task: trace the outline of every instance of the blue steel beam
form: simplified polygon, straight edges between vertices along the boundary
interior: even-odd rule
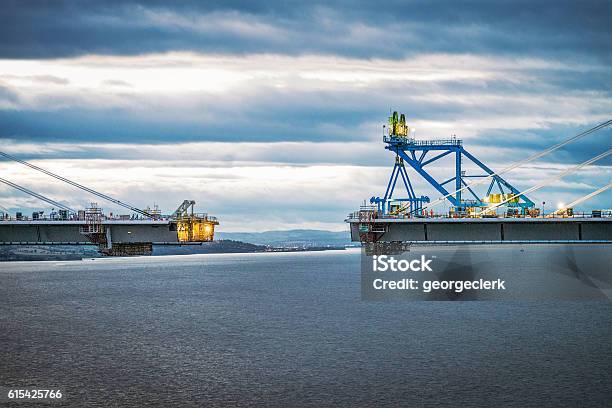
[[[397,168],[396,164],[394,167],[390,178],[388,184],[384,197],[384,200],[386,200],[390,197],[389,193],[392,192],[393,189],[395,184],[394,180],[397,178],[395,176],[394,178]],[[391,187],[393,184],[393,188]]]
[[[406,170],[403,164],[400,168],[400,173],[404,182],[404,184],[407,190],[410,199],[411,198],[416,198],[416,196]]]
[[[445,186],[443,185],[447,184],[452,181],[455,180],[456,177],[451,177],[453,178],[448,179],[440,184],[440,185]]]
[[[372,197],[370,201],[372,203],[376,203],[380,211],[387,212],[388,208],[388,202],[392,199],[397,183],[398,177],[401,175],[403,183],[408,195],[408,199],[393,199],[396,201],[406,201],[411,203],[416,210],[422,207],[421,202],[429,202],[429,198],[425,197],[417,198],[412,185],[406,169],[402,161],[398,160],[400,156],[396,156],[396,161],[389,180],[385,194],[383,198],[377,197]]]
[[[522,194],[505,180],[496,174],[489,168],[481,162],[474,156],[464,149],[462,148],[463,154],[484,170],[491,175],[495,175],[493,177],[497,182],[506,186],[513,194],[517,194],[521,198],[522,198],[525,203],[524,207],[531,207],[535,206],[535,203],[524,195]]]
[[[449,150],[445,152],[434,157],[429,159],[423,163],[422,162],[422,166],[424,166],[445,156],[453,152],[451,151],[453,150]]]
[[[460,147],[455,149],[456,155],[456,159],[455,170],[456,174],[455,185],[455,198],[456,202],[460,203],[462,202],[461,198],[462,178],[462,173],[461,168],[462,164],[461,159],[461,151]]]
[[[494,185],[495,185],[495,181],[496,180],[492,179],[490,184],[489,185],[486,195],[487,196],[489,196],[491,192]]]
[[[423,169],[421,165],[417,160],[413,160],[411,157],[406,154],[406,152],[400,149],[396,149],[396,153],[412,166],[415,170],[439,192],[444,195],[449,195],[449,192],[436,180]],[[455,206],[459,206],[459,203],[456,203],[454,197],[448,197],[450,202]]]
[[[417,198],[405,167],[398,157],[409,164],[413,169],[449,201],[455,207],[460,210],[468,206],[486,206],[473,189],[469,187],[464,179],[472,177],[491,177],[492,179],[487,191],[487,197],[495,185],[503,195],[506,190],[516,195],[522,202],[507,204],[510,206],[531,207],[535,204],[506,181],[495,173],[483,163],[463,148],[462,141],[455,138],[444,140],[418,141],[395,135],[383,136],[383,140],[386,144],[385,148],[396,154],[396,163],[390,178],[384,198],[373,197],[371,201],[376,202],[385,210],[388,202],[393,195],[397,180],[400,173],[408,195],[407,199],[394,199],[398,201],[406,201],[410,203],[409,207],[410,211],[418,211],[422,202],[429,201],[428,197]],[[441,183],[427,171],[424,167],[444,157],[454,153],[455,157],[455,173],[453,177]],[[468,175],[463,175],[462,167],[464,157],[488,174]],[[461,192],[466,189],[476,200],[463,200]],[[454,180],[455,190],[451,195],[444,186]],[[436,151],[435,155],[426,159],[427,154],[431,151]]]
[[[470,177],[493,177],[486,194],[490,194],[493,186],[497,185],[501,193],[505,193],[504,187],[524,201],[517,206],[526,207],[531,207],[535,204],[506,181],[495,173],[483,163],[463,148],[461,141],[454,140],[426,143],[418,143],[410,142],[405,139],[389,138],[384,141],[388,144],[385,148],[395,153],[405,161],[440,193],[448,198],[451,204],[456,207],[461,208],[465,206],[461,197],[461,191],[467,184],[464,179]],[[423,167],[452,153],[455,153],[455,176],[441,183],[428,173]],[[391,175],[396,180],[392,182],[391,194],[385,196],[385,200],[391,197],[397,177],[401,174],[410,199],[417,199],[405,168],[401,167],[396,174],[396,167]],[[488,174],[484,175],[462,175],[462,160],[464,156],[473,163]],[[455,180],[455,192],[453,198],[443,186]],[[485,205],[472,189],[466,189],[477,199],[469,205]],[[433,150],[443,152],[424,161],[426,154]],[[416,155],[417,150],[421,152],[420,157]]]
[[[464,180],[461,180],[463,185],[467,188],[467,189],[474,197],[477,201],[481,201],[481,200],[476,194],[468,185]]]

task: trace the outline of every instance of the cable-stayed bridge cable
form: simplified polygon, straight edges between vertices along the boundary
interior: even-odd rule
[[[563,141],[544,150],[534,154],[499,171],[479,179],[468,184],[461,188],[435,200],[430,203],[423,206],[423,209],[430,208],[444,202],[447,198],[455,195],[456,193],[464,191],[475,186],[480,185],[485,183],[495,176],[499,176],[525,164],[540,158],[557,150],[578,139],[598,131],[608,126],[612,125],[612,119],[611,119],[571,137]]]
[[[0,151],[0,155],[38,171],[85,191],[103,199],[113,203],[150,218],[153,216],[145,211],[104,194],[73,181],[30,163],[6,153]]]
[[[543,182],[535,186],[529,188],[516,194],[512,194],[506,199],[490,207],[488,207],[483,211],[479,212],[477,215],[497,208],[513,199],[517,196],[530,193],[537,190],[547,186],[552,183],[559,180],[567,175],[577,171],[584,167],[608,156],[612,153],[612,149],[608,150],[580,164],[567,169],[555,176],[546,180]]]
[[[35,192],[24,187],[14,183],[0,177],[0,182],[1,182],[9,186],[28,194],[57,207],[71,212],[76,214],[75,210],[67,206],[49,198]]]

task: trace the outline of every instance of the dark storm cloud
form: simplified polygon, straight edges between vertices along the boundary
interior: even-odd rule
[[[0,138],[24,139],[36,141],[109,142],[121,142],[128,140],[133,143],[164,143],[170,140],[181,142],[202,140],[235,142],[244,141],[256,141],[261,142],[301,140],[318,141],[337,139],[349,140],[370,139],[371,135],[350,134],[344,130],[341,135],[332,135],[330,131],[319,127],[316,123],[336,126],[347,130],[356,123],[354,113],[343,113],[341,109],[322,112],[318,110],[303,112],[279,108],[274,118],[272,112],[249,116],[236,117],[228,121],[224,120],[221,109],[218,120],[204,124],[193,121],[176,121],[171,118],[154,120],[119,110],[89,110],[77,109],[46,111],[30,111],[0,110]],[[360,122],[366,118],[375,118],[371,112],[365,117],[360,117]],[[0,89],[0,101],[3,94]]]
[[[180,50],[234,54],[257,53],[306,54],[328,54],[367,58],[375,57],[402,58],[419,52],[474,53],[554,55],[572,58],[578,55],[609,59],[612,54],[612,25],[608,22],[612,11],[612,3],[601,1],[522,1],[506,2],[472,1],[460,4],[452,1],[413,2],[409,1],[367,2],[344,1],[330,2],[209,1],[205,2],[117,1],[9,1],[3,3],[0,19],[0,58],[50,58],[92,54],[127,55]]]
[[[470,143],[486,147],[493,140],[503,140],[506,147],[542,149],[595,123],[592,119],[581,120],[577,126],[573,115],[605,114],[605,105],[599,106],[606,94],[592,95],[581,90],[578,83],[588,92],[596,87],[589,74],[551,72],[520,85],[498,81],[471,83],[463,81],[439,83],[418,82],[409,84],[407,92],[395,92],[396,84],[381,82],[378,86],[361,88],[350,86],[329,89],[291,88],[283,91],[263,84],[244,94],[230,92],[222,95],[190,94],[186,97],[192,100],[188,108],[177,107],[163,95],[128,95],[118,107],[108,108],[82,102],[73,95],[51,94],[37,97],[41,108],[0,109],[0,138],[40,141],[160,143],[199,141],[241,142],[310,141],[363,141],[377,139],[390,107],[402,107],[411,121],[452,123],[453,127],[439,134],[432,134],[433,128],[420,129],[419,137],[446,137],[454,133],[464,138],[471,131],[461,122],[488,119],[499,122],[499,128],[481,130],[470,136]],[[18,95],[9,89],[0,87],[0,101],[18,103]],[[539,128],[511,123],[526,117],[531,124],[535,115],[538,121],[552,121]],[[545,82],[550,77],[561,83],[571,75],[575,84],[567,89]],[[503,121],[508,121],[511,126],[505,129]],[[112,81],[115,86],[129,84]],[[67,103],[69,108],[55,108]],[[570,123],[560,125],[566,118]],[[200,118],[205,111],[206,119]]]
[[[517,161],[530,155],[531,151],[542,151],[561,141],[583,132],[598,124],[594,123],[582,126],[552,125],[546,129],[533,129],[507,130],[497,129],[484,132],[477,137],[471,140],[468,150],[484,148],[490,146],[492,142],[506,150],[490,155],[490,159],[497,162],[512,161]],[[578,141],[560,149],[546,156],[546,162],[566,164],[570,163],[579,164],[612,147],[612,128],[606,128],[597,132],[582,138]],[[612,166],[612,157],[608,156],[595,164]],[[512,158],[507,157],[507,150],[515,152]]]
[[[406,110],[411,120],[452,123],[454,128],[443,134],[419,133],[425,137],[444,137],[456,132],[461,138],[468,129],[460,127],[470,120],[482,127],[469,142],[486,148],[492,140],[504,140],[511,149],[542,149],[606,113],[612,89],[612,72],[604,61],[610,61],[612,33],[608,19],[612,11],[611,2],[519,2],[505,3],[484,1],[459,4],[447,1],[409,2],[385,2],[384,8],[373,2],[271,2],[245,1],[194,2],[4,1],[0,18],[0,58],[54,58],[89,54],[132,55],[169,51],[195,51],[204,53],[239,54],[236,60],[249,53],[328,55],[331,69],[339,56],[355,57],[355,66],[375,62],[375,57],[388,58],[378,67],[365,67],[384,73],[395,59],[441,52],[483,57],[468,67],[494,77],[425,81],[378,81],[373,84],[290,78],[285,91],[276,87],[272,80],[258,79],[218,95],[194,92],[171,95],[148,94],[119,77],[100,77],[100,88],[62,87],[74,83],[74,79],[45,75],[19,77],[37,83],[33,88],[0,85],[0,138],[37,141],[164,143],[170,141],[362,141],[375,139],[390,107]],[[443,71],[465,68],[459,56],[446,56]],[[424,76],[436,70],[436,61],[416,68]],[[598,147],[587,143],[578,146],[582,157]],[[531,58],[545,63],[525,68],[520,61]],[[515,118],[525,124],[507,127],[504,118]],[[44,82],[56,86],[43,91],[37,85]],[[113,97],[104,94],[104,87],[113,89]],[[392,72],[411,72],[408,65]],[[4,78],[18,77],[21,72],[10,72]],[[501,63],[486,65],[501,56]],[[303,61],[284,62],[299,66]],[[543,127],[534,127],[535,122],[544,122]],[[328,67],[318,66],[307,73]],[[489,130],[493,121],[498,129]]]

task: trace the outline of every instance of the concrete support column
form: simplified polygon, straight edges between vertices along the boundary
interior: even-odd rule
[[[106,235],[107,249],[112,249],[112,239],[111,228],[110,226],[106,226]]]
[[[461,154],[462,154],[460,149],[456,149],[456,156],[455,158],[456,164],[455,184],[455,188],[456,192],[455,195],[455,199],[459,208],[460,208],[461,198],[461,191],[458,191],[463,187],[461,182],[462,178],[461,170],[462,172]]]

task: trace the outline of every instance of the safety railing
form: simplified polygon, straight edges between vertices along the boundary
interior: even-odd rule
[[[411,138],[406,138],[394,136],[390,136],[384,135],[382,140],[386,143],[390,143],[401,144],[408,146],[416,146],[420,147],[433,146],[462,146],[462,139],[449,139],[427,140],[418,140]]]

